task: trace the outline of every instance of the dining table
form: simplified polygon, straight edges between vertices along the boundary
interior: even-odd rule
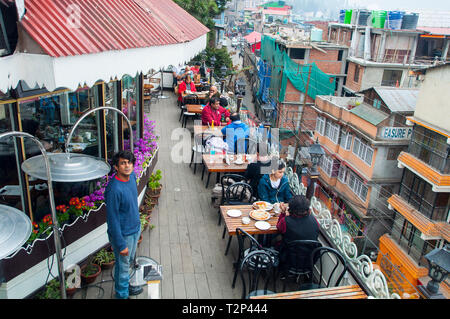
[[[219,154],[203,154],[202,158],[203,162],[202,181],[204,177],[205,169],[208,173],[206,187],[207,189],[209,184],[211,173],[216,173],[216,181],[218,184],[220,177],[220,173],[243,173],[246,171],[249,164],[256,161],[256,154],[245,154],[245,156],[242,154],[228,154],[229,163],[226,162],[226,154],[221,153]],[[239,157],[242,158],[242,162],[237,161]]]
[[[184,91],[181,95],[181,96],[184,102],[184,98],[189,95],[193,95],[197,96],[200,105],[201,104],[206,104],[209,98],[209,92]]]
[[[249,299],[367,299],[368,297],[366,293],[362,289],[359,285],[348,285],[344,286],[340,286],[334,287],[313,289],[307,290],[295,291],[280,293],[253,296]]]
[[[210,134],[214,136],[222,137],[223,135],[221,131],[222,127],[219,126],[219,127],[216,126],[213,128],[207,125],[195,125],[194,123],[194,136],[200,134],[204,133],[202,134],[206,135]]]
[[[186,111],[190,113],[199,114],[201,114],[203,109],[202,105],[198,104],[186,104]]]
[[[224,238],[227,231],[229,236],[228,241],[226,248],[225,255],[227,255],[229,248],[231,243],[232,237],[236,235],[236,229],[239,228],[251,235],[256,236],[256,235],[277,234],[278,232],[277,225],[279,214],[276,214],[273,210],[269,211],[271,217],[266,221],[270,224],[270,228],[263,230],[260,229],[255,226],[256,220],[250,217],[250,211],[251,213],[254,209],[251,203],[247,205],[224,205],[220,206],[220,212],[225,223],[223,232],[222,237]],[[241,211],[241,215],[237,217],[230,217],[227,212],[231,210],[237,210]],[[243,217],[249,217],[250,219],[250,224],[244,224],[242,220]]]

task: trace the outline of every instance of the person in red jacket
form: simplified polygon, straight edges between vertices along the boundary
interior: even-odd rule
[[[214,97],[212,98],[211,98],[209,103],[203,108],[201,117],[202,119],[202,125],[211,125],[213,120],[214,121],[214,125],[218,126],[221,125],[221,119],[223,114],[225,118],[225,126],[230,120],[230,112],[220,105],[220,101],[219,98]]]
[[[178,100],[180,103],[182,100],[182,94],[187,90],[189,90],[193,92],[196,92],[196,88],[194,83],[189,75],[187,75],[184,81],[180,83],[178,90],[178,95],[179,93]]]

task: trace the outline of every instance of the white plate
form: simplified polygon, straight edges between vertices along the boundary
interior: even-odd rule
[[[265,221],[259,221],[255,222],[255,227],[261,230],[267,230],[271,228],[269,227],[271,227],[269,223]]]
[[[258,209],[260,209],[268,211],[272,210],[273,206],[271,203],[263,201],[258,201],[256,202],[255,202],[252,204],[253,208]],[[266,208],[264,209],[265,208],[260,208],[255,205],[255,203],[257,203],[258,202],[262,202],[266,203]]]
[[[233,217],[239,217],[243,214],[242,213],[240,210],[236,210],[232,209],[233,210],[228,210],[227,213],[228,216]]]
[[[241,160],[242,161],[236,160],[234,163],[238,165],[241,165],[245,163]]]

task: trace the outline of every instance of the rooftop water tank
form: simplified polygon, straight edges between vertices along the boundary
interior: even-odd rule
[[[403,15],[401,29],[414,30],[416,29],[418,23],[419,15],[416,13],[408,13]]]
[[[387,28],[393,30],[397,30],[401,29],[404,12],[400,11],[389,11],[387,17]]]
[[[372,11],[372,26],[375,28],[384,28],[387,12],[388,11],[382,10],[378,10],[376,11]]]
[[[345,14],[345,18],[344,23],[347,24],[351,24],[352,12],[352,10],[346,10]]]
[[[368,24],[368,19],[371,14],[372,13],[368,10],[361,9],[359,12],[358,25],[363,26],[367,26]]]
[[[311,31],[311,35],[310,37],[311,41],[316,42],[324,41],[322,40],[322,36],[323,32],[322,29],[316,28],[312,28]]]
[[[339,23],[344,23],[345,21],[345,17],[346,11],[345,9],[341,9],[339,15]]]

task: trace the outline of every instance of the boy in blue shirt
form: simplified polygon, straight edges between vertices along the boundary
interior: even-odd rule
[[[116,175],[110,181],[105,191],[105,196],[107,215],[108,237],[114,252],[116,262],[114,273],[116,298],[121,299],[126,299],[131,295],[135,295],[139,294],[143,291],[143,287],[129,287],[129,268],[133,265],[138,241],[141,231],[140,219],[138,205],[138,199],[136,179],[134,171],[134,164],[136,160],[134,154],[129,151],[122,151],[114,155],[112,162],[113,166],[116,171]]]

